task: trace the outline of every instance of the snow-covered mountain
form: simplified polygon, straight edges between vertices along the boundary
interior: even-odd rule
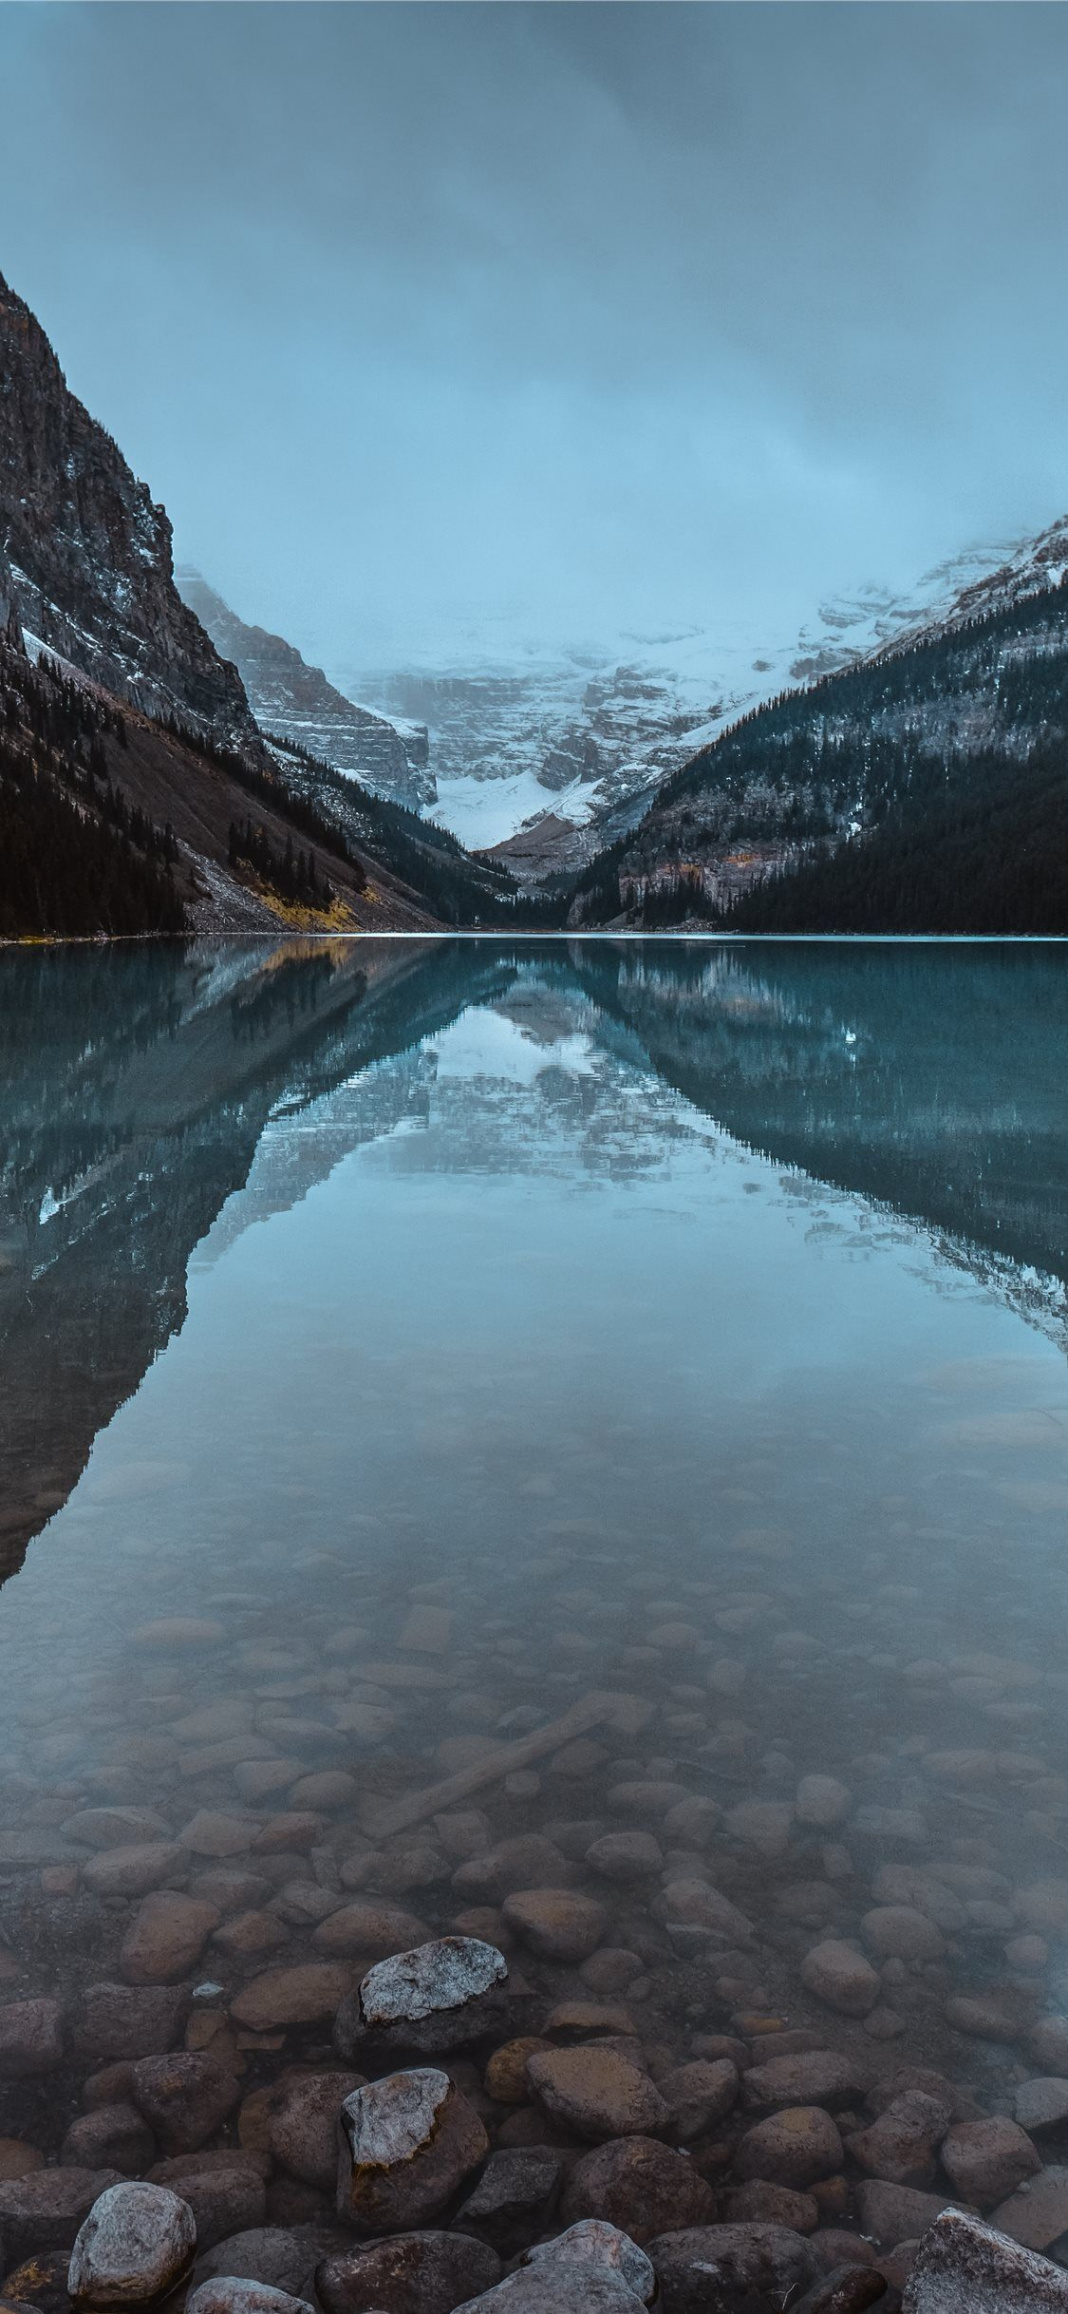
[[[490,656],[459,634],[455,659],[449,666],[426,662],[386,671],[352,667],[334,672],[336,687],[391,719],[426,725],[437,799],[427,813],[472,848],[497,848],[521,874],[579,865],[641,814],[655,787],[754,705],[878,653],[934,625],[974,616],[1004,594],[1045,584],[1068,563],[1068,521],[1031,541],[977,546],[932,568],[906,595],[868,584],[826,600],[802,631],[768,643],[739,620],[733,627],[696,625],[654,634],[624,633],[610,646],[543,647],[509,635]]]

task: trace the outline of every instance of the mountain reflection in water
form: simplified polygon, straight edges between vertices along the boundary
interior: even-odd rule
[[[0,958],[0,1399],[0,1563],[7,1574],[77,1479],[94,1440],[185,1317],[189,1255],[248,1174],[269,1117],[315,1109],[315,1129],[282,1199],[289,1204],[343,1149],[392,1128],[399,1111],[429,1099],[427,1062],[409,1058],[470,1006],[493,1006],[534,1041],[574,1029],[632,1071],[649,1072],[745,1145],[811,1178],[879,1202],[944,1234],[946,1258],[990,1282],[1030,1316],[1059,1325],[1068,1270],[1068,979],[1060,949],[865,944],[728,946],[672,943],[367,942],[10,952]],[[604,1084],[554,1063],[526,1120],[508,1112],[494,1147],[485,1099],[467,1118],[477,1165],[547,1167],[562,1130],[592,1174],[640,1168],[679,1121],[665,1102],[651,1127],[631,1136]],[[398,1053],[409,1056],[389,1084],[382,1075],[328,1121],[323,1097]],[[459,1162],[455,1117],[446,1162]]]
[[[79,2007],[90,1985],[217,1984],[218,2009],[189,2023],[258,2084],[323,2054],[324,2009],[267,2026],[272,1972],[327,1962],[331,2000],[379,1951],[456,1927],[510,1941],[500,1904],[533,1885],[582,1887],[596,1947],[577,1961],[518,1944],[542,2003],[625,1997],[649,2046],[679,2064],[768,2011],[871,2069],[931,2063],[997,2101],[1025,2068],[1066,2072],[1068,2051],[1035,2024],[1068,1995],[1066,1244],[1068,1000],[1060,948],[454,939],[14,951],[0,956],[3,1120],[0,1310],[3,1589],[0,1593],[0,1972],[11,2000],[55,1996],[72,2026],[63,2079],[0,2080],[0,2124],[55,2154],[90,2071]],[[549,1722],[538,1765],[492,1778],[456,1820],[425,1795]],[[813,1983],[808,1950],[823,1937],[860,1979],[845,2010]],[[627,1709],[556,1749],[555,1722],[608,1689]],[[193,1896],[200,1929],[177,1960],[142,1948]],[[601,1870],[609,1832],[637,1835],[637,1879]]]

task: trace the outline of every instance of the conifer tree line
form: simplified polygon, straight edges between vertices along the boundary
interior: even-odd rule
[[[744,930],[1068,931],[1065,787],[1068,782],[1068,581],[1013,604],[778,698],[753,711],[666,782],[640,825],[599,856],[577,881],[583,920],[605,922],[620,914],[628,878],[651,878],[639,919],[652,929],[697,918]],[[723,910],[703,894],[700,867],[746,845],[781,855],[777,872]]]
[[[284,854],[273,848],[262,824],[255,824],[247,814],[243,822],[231,822],[228,831],[228,864],[235,873],[247,867],[282,897],[291,902],[319,910],[328,910],[334,899],[333,889],[317,868],[314,853],[309,849],[294,850],[292,836],[288,835]]]
[[[59,677],[43,679],[12,655],[0,670],[0,937],[130,935],[145,932],[179,934],[187,928],[186,910],[173,875],[179,851],[170,824],[161,829],[126,797],[109,773],[103,740],[110,733],[121,748],[128,743],[123,715]]]

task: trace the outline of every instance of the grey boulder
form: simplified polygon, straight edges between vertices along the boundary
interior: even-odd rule
[[[364,1976],[357,1990],[341,2003],[335,2023],[335,2046],[345,2059],[355,2059],[368,2047],[433,2054],[465,2046],[491,2033],[503,2034],[509,2031],[514,2008],[507,1995],[508,1965],[501,1951],[478,1937],[444,1936],[377,1962]]]
[[[921,2240],[903,2291],[902,2314],[1068,2314],[1068,2273],[972,2215],[948,2209],[931,2225]]]
[[[75,2240],[68,2273],[68,2291],[75,2303],[86,2308],[147,2305],[175,2286],[191,2266],[196,2246],[195,2222],[189,2206],[168,2188],[141,2181],[129,2181],[110,2187],[95,2201]]]

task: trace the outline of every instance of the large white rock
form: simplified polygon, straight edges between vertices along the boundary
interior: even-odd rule
[[[353,2092],[341,2105],[337,2201],[338,2215],[370,2235],[405,2231],[431,2222],[488,2154],[490,2141],[476,2111],[444,2072],[431,2068],[417,2068],[392,2074]]]
[[[155,2300],[176,2284],[192,2263],[196,2247],[196,2228],[192,2210],[184,2200],[164,2186],[132,2180],[109,2188],[94,2203],[75,2240],[68,2272],[68,2290],[72,2300],[85,2307],[140,2306]]]
[[[1023,2247],[974,2216],[951,2208],[940,2215],[923,2235],[903,2292],[902,2314],[1068,2314],[1068,2271]]]
[[[341,2004],[335,2026],[335,2042],[342,2054],[353,2057],[365,2042],[383,2043],[388,2047],[434,2053],[465,2045],[489,2032],[509,2029],[507,1998],[508,1965],[501,1951],[479,1938],[455,1935],[439,1938],[380,1960],[364,1976],[357,1991]]]

